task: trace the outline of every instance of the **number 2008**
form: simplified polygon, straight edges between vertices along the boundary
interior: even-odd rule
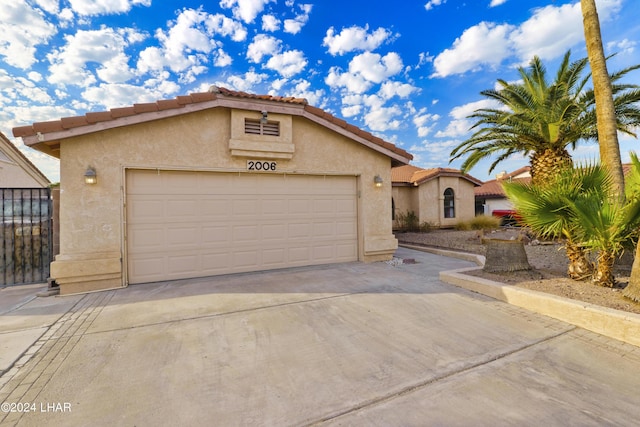
[[[247,169],[251,171],[275,171],[276,169],[276,162],[261,161],[257,161],[249,160],[251,161],[247,161]]]

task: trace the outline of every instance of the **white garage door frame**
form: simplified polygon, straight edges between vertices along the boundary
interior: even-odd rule
[[[348,259],[341,259],[337,261],[303,263],[299,265],[315,265],[359,260],[362,248],[362,228],[360,212],[361,208],[360,191],[360,174],[309,172],[302,173],[292,172],[247,172],[246,170],[228,169],[161,168],[151,167],[123,167],[123,188],[122,195],[123,199],[122,210],[123,225],[122,229],[123,273],[123,282],[126,287],[130,282],[137,283],[146,283],[147,281],[140,282],[135,279],[131,280],[130,267],[133,268],[132,259],[130,252],[130,239],[132,239],[129,218],[131,208],[130,201],[128,177],[138,171],[154,172],[159,174],[176,172],[181,173],[199,173],[209,175],[255,177],[259,179],[285,179],[289,177],[296,179],[296,177],[305,178],[321,178],[325,180],[333,178],[349,178],[354,182],[353,201],[355,212],[353,230],[353,255]],[[299,266],[295,264],[279,267],[260,268],[209,274],[212,275],[225,274],[286,268],[293,266]],[[147,280],[149,282],[180,279],[169,277],[158,280]],[[343,253],[349,250],[347,246]]]

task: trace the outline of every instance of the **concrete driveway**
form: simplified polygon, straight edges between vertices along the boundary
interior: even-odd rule
[[[373,425],[384,426],[617,425],[636,425],[640,416],[640,349],[510,305],[438,281],[438,272],[472,265],[468,262],[400,248],[399,257],[416,259],[417,263],[399,265],[354,263],[144,285],[77,297],[39,342],[38,351],[0,388],[1,424],[25,426],[194,426]]]

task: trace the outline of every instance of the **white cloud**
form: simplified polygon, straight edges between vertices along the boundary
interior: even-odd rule
[[[365,114],[364,119],[365,124],[373,131],[382,132],[390,130],[398,130],[403,122],[395,117],[400,116],[402,112],[398,106],[392,106],[390,107],[383,107],[375,109],[371,109],[368,113]]]
[[[332,88],[346,88],[349,93],[355,93],[360,94],[365,92],[371,88],[372,83],[366,80],[360,75],[353,74],[348,72],[343,73],[339,67],[331,67],[325,79],[325,83]]]
[[[303,5],[299,5],[302,10],[302,13],[298,15],[293,19],[286,19],[284,22],[284,32],[292,34],[296,34],[300,32],[309,19],[309,15],[312,9],[312,5],[308,4]]]
[[[126,13],[134,6],[142,6],[149,7],[151,4],[151,0],[69,0],[72,10],[79,15],[87,15],[91,16],[96,15],[102,15]]]
[[[27,69],[36,62],[35,54],[37,45],[45,44],[57,31],[54,25],[47,21],[41,11],[28,5],[25,0],[14,0],[4,3],[0,9],[0,26],[2,30],[2,37],[0,37],[0,54],[6,63],[17,68]]]
[[[439,115],[427,113],[426,108],[423,108],[413,117],[412,122],[416,126],[418,137],[425,137],[429,135],[437,123],[440,117]]]
[[[137,65],[139,73],[156,72],[168,68],[179,75],[179,79],[184,82],[192,82],[197,75],[207,71],[206,65],[212,61],[215,66],[228,66],[231,62],[231,58],[222,48],[222,43],[215,39],[216,35],[230,38],[234,41],[244,41],[248,33],[242,24],[220,14],[209,14],[201,10],[185,9],[179,15],[176,20],[169,23],[167,30],[157,29],[156,36],[160,43],[160,47],[150,46],[140,52]]]
[[[389,53],[383,57],[378,54],[368,52],[353,57],[349,65],[349,71],[344,72],[338,67],[331,67],[325,81],[326,84],[333,88],[345,88],[349,93],[356,94],[361,94],[369,90],[374,84],[378,84],[401,71],[403,66],[402,61],[398,54],[394,52]]]
[[[465,30],[461,36],[455,40],[452,48],[445,50],[435,58],[434,63],[435,71],[432,77],[445,77],[449,75],[462,73],[479,69],[483,65],[497,66],[512,53],[508,37],[514,27],[506,24],[498,25],[492,23],[483,22]]]
[[[396,96],[400,98],[408,98],[412,94],[419,91],[420,89],[408,83],[403,83],[395,81],[387,81],[382,84],[378,94],[382,98],[387,100],[392,98]]]
[[[306,99],[309,104],[320,108],[324,108],[326,102],[325,91],[321,89],[312,90],[310,81],[302,79],[295,82],[295,84],[293,88],[284,92],[275,92],[271,94],[273,95],[287,96]]]
[[[121,84],[102,84],[88,88],[82,93],[83,98],[93,104],[103,106],[108,109],[130,105],[137,103],[154,102],[159,99],[166,98],[169,93],[173,94],[174,90],[168,93],[155,87],[141,86],[126,84]],[[178,89],[174,85],[171,89]]]
[[[460,137],[468,134],[475,121],[467,118],[477,110],[490,108],[497,109],[502,107],[502,105],[496,101],[487,99],[477,101],[471,102],[463,105],[455,107],[450,111],[449,116],[453,119],[444,131],[438,131],[435,136],[439,138],[447,137],[454,138]]]
[[[257,34],[248,47],[246,56],[252,63],[260,63],[265,56],[272,56],[281,51],[281,41],[274,37],[262,34]]]
[[[354,57],[349,65],[349,71],[354,74],[358,74],[368,81],[375,83],[380,83],[387,78],[400,72],[403,67],[402,61],[399,55],[395,52],[391,52],[384,56],[368,52],[365,52]]]
[[[434,7],[439,6],[447,2],[445,1],[447,0],[429,0],[425,5],[425,9],[428,11],[433,9]]]
[[[516,56],[524,63],[528,63],[536,55],[543,59],[553,59],[565,53],[568,48],[582,41],[584,37],[580,2],[573,4],[566,4],[559,7],[552,6],[536,9],[532,17],[524,23],[509,36],[513,44]]]
[[[509,0],[491,0],[489,7],[495,7],[503,4],[507,2]]]
[[[264,31],[273,32],[278,31],[280,28],[281,21],[279,19],[272,15],[263,15],[262,20],[262,28]]]
[[[368,33],[369,28],[368,25],[364,27],[353,26],[342,30],[337,36],[333,27],[329,28],[323,40],[323,46],[327,47],[330,54],[334,56],[338,55],[342,55],[349,52],[358,50],[363,51],[370,51],[374,50],[387,40],[391,36],[391,32],[383,28],[379,28],[372,33]]]
[[[214,83],[218,86],[227,87],[234,90],[246,92],[250,92],[253,87],[267,80],[270,77],[266,74],[262,73],[256,73],[253,69],[242,75],[234,75],[227,78],[225,82],[220,82]]]
[[[518,27],[512,25],[483,22],[466,29],[454,42],[452,47],[443,51],[434,60],[435,71],[431,77],[444,77],[454,74],[460,74],[470,71],[477,71],[484,67],[497,67],[507,58],[517,57],[519,64],[527,64],[535,54],[544,60],[557,58],[573,46],[584,41],[580,1],[557,6],[553,5],[534,9],[532,16]],[[620,9],[623,0],[598,0],[597,4],[600,21],[605,22],[611,19]],[[502,4],[498,1],[493,1],[494,5]]]
[[[223,49],[218,49],[217,53],[215,54],[214,61],[214,65],[218,67],[225,67],[231,65],[233,61],[230,55],[226,53]]]
[[[230,37],[233,41],[240,42],[246,40],[247,32],[246,28],[239,22],[220,14],[215,14],[213,15],[207,14],[204,21],[207,29],[207,33],[209,36],[216,35],[220,35],[226,37]]]
[[[281,76],[289,78],[301,72],[306,67],[308,63],[303,52],[298,50],[291,50],[276,54],[269,59],[265,65],[265,68],[278,72]]]
[[[141,34],[131,30],[114,29],[104,27],[100,30],[86,31],[80,30],[74,35],[65,36],[66,44],[60,49],[54,50],[47,56],[51,64],[49,68],[50,74],[47,80],[53,84],[70,84],[78,86],[87,86],[97,81],[96,76],[102,80],[110,83],[123,82],[129,79],[134,75],[134,71],[128,66],[128,57],[125,53],[125,48],[131,44],[131,40],[138,41]],[[94,63],[100,64],[94,74],[88,65]]]
[[[611,53],[631,54],[634,52],[637,42],[625,38],[624,40],[612,42],[607,43],[607,50]]]
[[[246,56],[252,63],[262,63],[265,57],[270,57],[263,66],[268,69],[278,72],[281,76],[288,78],[300,72],[307,66],[308,62],[303,52],[299,50],[290,50],[282,52],[282,42],[274,37],[268,35],[260,34],[256,36],[248,47]]]
[[[253,22],[258,15],[264,10],[265,5],[273,0],[221,0],[219,4],[222,8],[231,9],[235,18],[243,21],[248,24]]]
[[[352,106],[346,106],[341,108],[341,113],[343,117],[347,117],[347,118],[356,116],[361,113],[362,109],[362,105],[354,105]]]
[[[59,0],[35,0],[35,2],[41,9],[50,14],[57,14],[59,11]]]

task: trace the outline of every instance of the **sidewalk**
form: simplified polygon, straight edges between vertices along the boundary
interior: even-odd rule
[[[0,388],[10,379],[18,368],[26,363],[39,347],[34,346],[53,325],[57,322],[75,305],[86,296],[82,295],[62,298],[50,297],[38,297],[37,294],[46,290],[47,284],[35,284],[0,288]]]

